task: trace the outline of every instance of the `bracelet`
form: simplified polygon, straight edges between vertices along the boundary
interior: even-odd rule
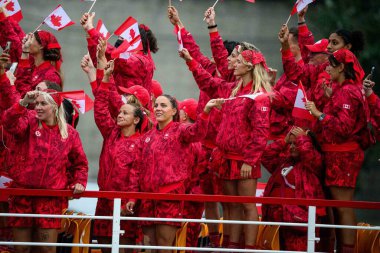
[[[22,53],[29,54],[31,52],[27,51],[22,51]]]
[[[218,27],[217,26],[217,24],[213,25],[211,25],[206,28],[211,29]]]
[[[321,121],[326,117],[326,114],[322,113],[319,117],[318,120]]]
[[[302,25],[307,23],[304,21],[300,22],[298,22],[298,25]]]

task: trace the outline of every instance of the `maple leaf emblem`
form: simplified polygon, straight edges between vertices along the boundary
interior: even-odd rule
[[[53,14],[52,16],[51,14],[50,20],[51,18],[51,22],[54,26],[58,27],[62,26],[61,21],[62,17],[61,16],[57,16]]]
[[[304,97],[300,100],[302,100],[302,102],[306,103],[307,102],[305,97]]]
[[[7,11],[14,12],[15,10],[14,6],[14,2],[10,1],[5,7]]]
[[[133,40],[136,34],[135,33],[134,29],[130,29],[130,35],[132,40]]]

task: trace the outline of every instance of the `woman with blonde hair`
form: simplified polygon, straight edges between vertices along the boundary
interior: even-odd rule
[[[3,116],[4,127],[9,133],[14,135],[18,143],[22,143],[15,154],[15,158],[18,162],[8,171],[13,180],[11,188],[37,189],[52,189],[57,190],[72,189],[75,194],[83,192],[87,183],[88,167],[87,159],[82,147],[81,141],[78,132],[71,126],[66,123],[61,98],[58,92],[46,90],[46,92],[38,91],[29,91],[25,97],[8,109]],[[14,240],[20,242],[29,242],[36,238],[38,242],[52,243],[57,241],[57,232],[61,225],[60,219],[42,218],[21,218],[11,217],[8,224],[13,228]],[[67,197],[40,197],[10,196],[9,203],[9,213],[61,214],[63,208],[67,207],[68,203]],[[14,251],[22,253],[30,251],[30,246],[16,246]],[[55,253],[55,247],[41,246],[39,252]],[[29,110],[25,107],[34,102],[34,110]]]
[[[245,50],[239,55],[234,67],[234,71],[237,81],[229,82],[218,78],[214,78],[197,63],[184,48],[180,53],[181,57],[185,59],[200,89],[205,92],[212,98],[221,97],[226,101],[222,109],[222,119],[216,140],[217,150],[213,150],[220,155],[215,155],[213,163],[221,167],[221,177],[224,181],[225,192],[230,195],[255,196],[257,181],[261,176],[260,161],[269,133],[270,100],[269,95],[271,91],[270,79],[264,57],[261,53],[253,50]],[[252,221],[259,220],[255,203],[246,203],[242,205],[236,204],[230,205],[230,218],[237,221],[243,211],[245,220]],[[249,249],[256,248],[257,225],[244,225],[245,248]],[[235,248],[240,246],[240,225],[231,225],[229,248]]]

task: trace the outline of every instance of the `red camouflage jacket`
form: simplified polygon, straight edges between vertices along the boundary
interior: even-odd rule
[[[68,139],[62,139],[57,125],[52,127],[47,126],[36,119],[36,112],[28,110],[16,103],[4,113],[3,119],[4,127],[9,133],[14,135],[17,143],[21,143],[15,153],[15,158],[17,162],[10,171],[10,175],[17,187],[51,189],[66,189],[69,185],[69,172],[72,173],[73,180],[72,184],[79,183],[86,187],[88,172],[88,164],[78,132],[68,124]]]

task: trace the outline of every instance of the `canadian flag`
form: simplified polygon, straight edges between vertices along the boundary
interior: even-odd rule
[[[297,1],[294,6],[292,10],[291,15],[295,15],[293,14],[298,13],[303,10],[306,6],[315,1],[316,0],[297,0]]]
[[[7,13],[8,16],[12,17],[15,21],[19,22],[21,21],[23,17],[22,13],[21,8],[17,0],[1,0],[0,3],[0,7],[5,7],[5,9]]]
[[[138,51],[143,50],[143,47],[139,30],[138,23],[133,17],[128,17],[123,23],[114,33],[116,35],[121,37],[129,43],[128,52],[134,51]]]
[[[176,33],[178,44],[178,51],[182,51],[183,47],[184,48],[182,39],[181,34],[181,27],[180,29],[178,25],[176,25],[174,29],[175,34]]]
[[[306,109],[305,104],[307,101],[306,93],[303,86],[301,82],[300,82],[298,86],[297,94],[292,113],[292,116],[298,118],[305,119],[310,121],[314,121],[315,119],[315,117]]]
[[[97,24],[96,29],[103,37],[103,39],[104,37],[107,41],[111,35],[108,31],[108,30],[104,24],[102,20],[103,19],[99,19]]]
[[[58,30],[59,31],[71,25],[75,24],[66,13],[61,5],[58,5],[53,11],[46,19],[45,17],[44,23],[54,30]]]
[[[68,100],[83,114],[88,111],[89,111],[93,108],[94,104],[93,100],[82,90],[75,90],[77,91],[73,91],[61,92],[59,93],[62,99],[64,99],[63,98]]]

